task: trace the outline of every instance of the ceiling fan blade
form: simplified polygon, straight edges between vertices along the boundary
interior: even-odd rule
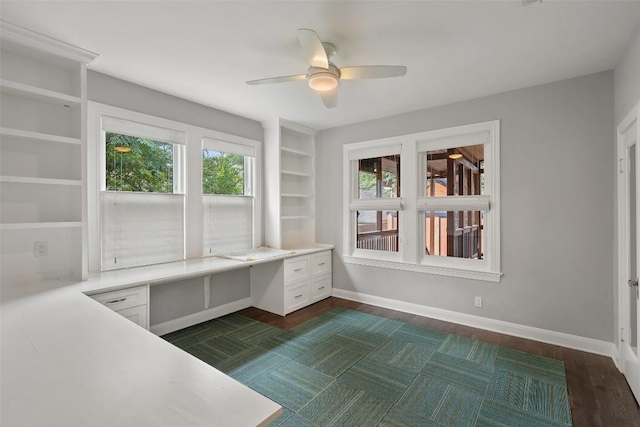
[[[249,81],[245,82],[250,85],[257,85],[264,84],[279,83],[300,80],[306,80],[306,74],[302,74],[300,75],[296,75],[277,77],[261,79]]]
[[[349,80],[368,79],[383,78],[404,76],[407,71],[407,66],[395,66],[376,65],[372,66],[364,66],[346,67],[340,69],[340,80]]]
[[[323,102],[327,108],[333,108],[337,106],[339,97],[338,94],[338,88],[336,87],[337,88],[327,91],[319,92],[321,96]]]
[[[308,29],[298,29],[298,36],[300,44],[311,66],[327,69],[329,68],[328,58],[325,50],[319,37],[315,31]]]

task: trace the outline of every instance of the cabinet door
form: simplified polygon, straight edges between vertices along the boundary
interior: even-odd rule
[[[285,259],[284,264],[284,282],[285,286],[290,284],[293,282],[298,282],[304,279],[309,277],[309,260],[307,256],[297,257],[289,259]]]
[[[117,313],[137,324],[145,329],[148,329],[147,306],[143,305],[144,306],[139,306],[117,311]]]
[[[304,307],[309,304],[309,280],[292,285],[285,288],[285,314],[287,314]]]
[[[331,272],[331,251],[319,252],[321,253],[311,255],[310,264],[311,276],[318,276],[327,274]]]
[[[113,310],[118,311],[133,307],[144,305],[145,307],[147,304],[147,286],[141,286],[139,287],[126,289],[94,295],[90,295],[93,299]]]
[[[332,279],[331,274],[322,276],[311,279],[310,288],[311,298],[311,302],[313,303],[325,298],[331,296],[332,290]]]

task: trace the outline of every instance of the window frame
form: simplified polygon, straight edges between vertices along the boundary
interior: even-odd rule
[[[202,138],[225,141],[229,143],[253,147],[255,155],[251,180],[253,187],[254,206],[253,223],[253,247],[261,246],[263,241],[262,212],[262,200],[263,184],[259,177],[262,177],[262,141],[252,139],[133,111],[88,100],[87,107],[87,144],[83,148],[83,176],[87,177],[83,190],[83,197],[86,201],[83,205],[83,216],[86,220],[87,225],[83,227],[83,238],[86,242],[88,263],[90,273],[101,272],[101,224],[102,224],[100,199],[101,192],[106,183],[105,169],[102,163],[105,157],[102,146],[101,130],[101,116],[109,116],[175,131],[185,134],[185,143],[179,159],[174,157],[174,163],[181,162],[184,166],[180,172],[178,193],[174,190],[174,197],[184,197],[184,236],[185,259],[202,259],[203,238],[202,234],[203,228],[202,173]],[[173,193],[157,193],[168,195]]]
[[[492,282],[501,281],[500,252],[500,120],[485,122],[375,140],[352,143],[343,145],[344,198],[343,243],[345,263],[371,266]],[[484,210],[485,245],[484,258],[480,260],[426,255],[425,226],[426,174],[426,151],[480,144],[484,144],[485,195],[479,196],[456,196],[438,197],[438,203],[450,204],[451,210]],[[352,202],[358,187],[357,160],[354,168],[354,159],[372,157],[369,153],[384,152],[384,147],[401,145],[401,203],[398,216],[399,240],[398,256],[376,253],[381,251],[359,250],[355,248],[356,233]]]
[[[360,159],[373,158],[391,155],[401,155],[402,145],[394,141],[385,141],[360,147],[351,146],[349,150],[345,152],[345,175],[350,177],[349,191],[345,191],[345,204],[347,213],[345,215],[345,224],[349,231],[345,236],[345,247],[349,247],[349,251],[354,257],[378,260],[402,262],[403,247],[400,232],[398,236],[398,252],[373,250],[357,248],[357,211],[376,211],[389,210],[398,211],[398,229],[402,231],[403,207],[403,186],[400,187],[400,196],[392,198],[374,198],[360,199],[359,194],[359,167],[358,163]],[[400,170],[402,175],[403,166]]]
[[[213,137],[204,135],[201,139],[199,173],[200,171],[200,198],[204,206],[203,198],[206,197],[222,200],[226,198],[247,198],[252,200],[252,249],[261,245],[261,237],[256,235],[256,230],[261,233],[261,217],[259,217],[261,211],[258,205],[260,198],[258,177],[260,148],[260,144],[250,140],[238,140],[232,141],[219,137]],[[242,155],[244,162],[244,170],[243,195],[203,193],[202,186],[204,180],[202,160],[202,153],[204,149],[215,151]],[[203,240],[202,251],[202,257],[208,257],[217,255],[213,252],[206,253]],[[205,228],[204,223],[205,218],[203,217],[202,227],[203,237]],[[223,148],[218,149],[212,146],[219,145]]]

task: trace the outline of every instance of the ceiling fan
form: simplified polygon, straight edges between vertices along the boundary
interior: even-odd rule
[[[406,66],[390,66],[386,65],[360,66],[339,68],[329,60],[337,51],[333,44],[321,41],[316,32],[309,29],[298,29],[298,37],[302,48],[310,64],[306,74],[277,77],[248,81],[245,83],[252,85],[278,83],[301,80],[307,80],[309,87],[318,91],[326,107],[331,108],[336,107],[338,102],[338,80],[357,80],[405,76],[407,70]]]

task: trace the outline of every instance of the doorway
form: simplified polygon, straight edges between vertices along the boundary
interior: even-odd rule
[[[621,368],[637,401],[640,401],[640,356],[638,352],[638,342],[640,327],[640,295],[638,285],[640,258],[640,150],[638,146],[640,131],[640,104],[638,104],[619,125],[617,131],[618,153],[618,269],[619,314],[620,328]]]

